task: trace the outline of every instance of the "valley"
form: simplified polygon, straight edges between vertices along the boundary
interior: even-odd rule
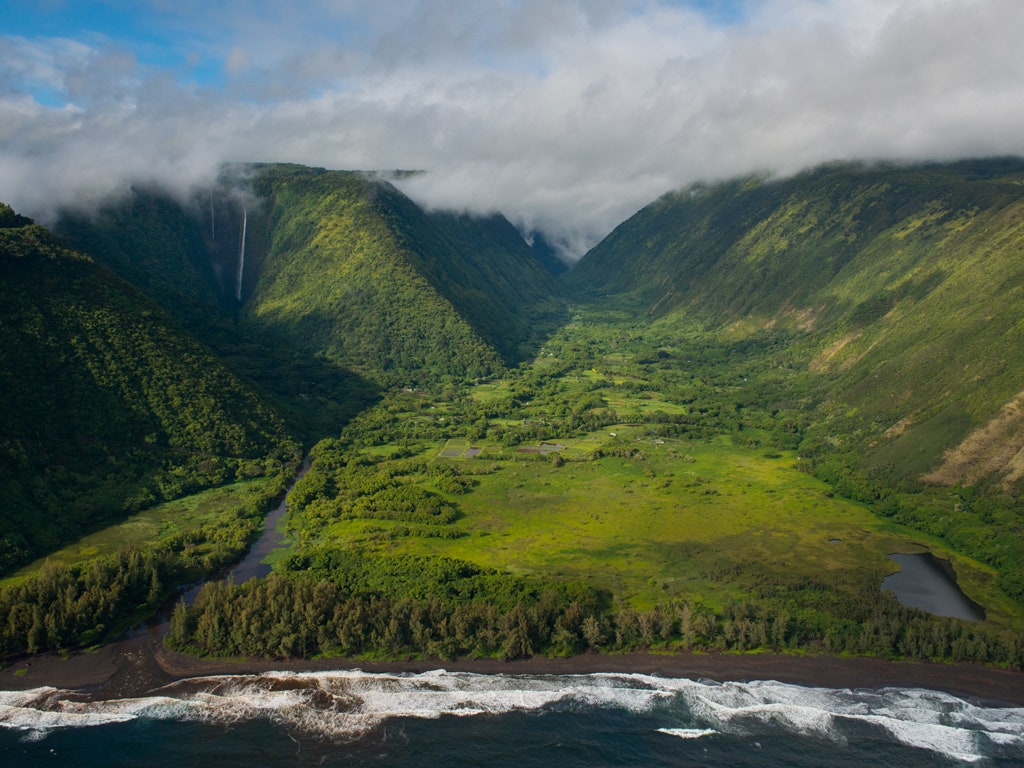
[[[906,169],[831,167],[782,181],[750,180],[672,195],[639,212],[559,279],[545,271],[507,221],[423,212],[389,183],[356,175],[274,165],[256,176],[254,198],[237,213],[247,236],[245,283],[219,284],[213,273],[234,274],[202,240],[213,223],[157,197],[135,203],[178,227],[147,251],[105,251],[138,221],[120,209],[87,223],[68,219],[57,230],[97,261],[120,273],[211,350],[244,390],[274,413],[275,438],[244,460],[228,457],[202,498],[186,490],[63,551],[56,546],[78,539],[73,528],[53,539],[51,562],[9,572],[6,653],[89,644],[112,630],[56,629],[43,604],[54,580],[68,597],[120,539],[167,559],[147,569],[149,608],[202,570],[217,572],[255,536],[255,524],[297,466],[297,443],[311,445],[311,468],[290,493],[284,545],[271,553],[272,576],[244,584],[208,583],[193,606],[176,608],[168,641],[175,648],[211,655],[495,658],[638,650],[784,651],[974,661],[1018,668],[1024,661],[1024,514],[1015,459],[1021,437],[1010,409],[1022,378],[1018,228],[1024,225],[1024,166],[1006,161]],[[965,594],[985,610],[982,622],[936,617],[901,605],[881,581],[897,569],[889,554],[926,552],[949,561]],[[196,547],[233,542],[215,557],[176,567],[175,547],[199,530]],[[166,254],[172,250],[196,266],[187,280]],[[987,464],[969,458],[984,448]]]

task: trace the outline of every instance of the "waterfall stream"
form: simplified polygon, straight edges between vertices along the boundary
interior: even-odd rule
[[[243,204],[243,216],[241,240],[239,262],[237,275],[235,299],[241,302],[245,255],[245,245],[247,222],[247,211]]]

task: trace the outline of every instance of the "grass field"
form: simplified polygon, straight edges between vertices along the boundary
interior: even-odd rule
[[[20,569],[0,582],[0,587],[15,583],[38,572],[46,564],[73,565],[86,562],[95,557],[112,554],[126,545],[157,543],[179,533],[194,529],[217,518],[223,512],[243,506],[262,491],[272,481],[268,478],[256,478],[212,489],[159,505],[131,516],[123,522],[99,530]]]
[[[833,590],[879,588],[883,577],[897,569],[887,553],[923,551],[925,545],[938,555],[952,558],[968,595],[988,608],[990,618],[1013,624],[1021,621],[1012,604],[995,589],[992,571],[953,553],[934,540],[875,516],[861,504],[833,497],[828,486],[796,469],[794,452],[770,453],[741,446],[725,435],[710,441],[655,440],[638,436],[640,428],[620,427],[565,441],[560,467],[547,458],[516,456],[487,445],[482,459],[449,458],[442,455],[469,445],[455,439],[426,451],[434,464],[450,463],[473,475],[473,489],[452,499],[459,506],[458,538],[381,537],[381,531],[401,524],[357,519],[336,521],[322,531],[318,543],[362,547],[392,553],[447,556],[514,573],[588,582],[641,609],[676,598],[695,600],[719,609],[729,601],[749,597],[752,586],[764,580],[794,588],[805,584],[826,585]],[[583,459],[599,445],[635,448],[636,456]],[[485,464],[488,472],[477,475],[475,467]]]

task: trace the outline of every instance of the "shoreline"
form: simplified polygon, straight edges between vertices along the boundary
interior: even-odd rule
[[[0,670],[0,690],[25,690],[47,686],[74,691],[90,701],[143,697],[173,683],[191,678],[226,675],[255,675],[271,672],[319,672],[356,669],[369,673],[417,673],[441,669],[456,672],[515,675],[630,673],[721,682],[748,682],[760,679],[807,686],[844,689],[919,688],[941,691],[989,705],[1024,706],[1024,673],[966,663],[899,662],[867,657],[795,656],[781,654],[667,653],[584,654],[565,658],[536,657],[513,661],[478,659],[448,661],[437,659],[381,662],[363,662],[340,658],[310,659],[207,659],[188,656],[166,649],[158,632],[148,632],[87,652],[77,652],[66,657],[50,653],[19,660]]]

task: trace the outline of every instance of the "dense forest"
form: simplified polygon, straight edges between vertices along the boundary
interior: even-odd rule
[[[342,656],[375,659],[436,657],[441,659],[482,658],[517,659],[539,654],[561,656],[589,651],[620,652],[642,649],[716,651],[773,650],[865,655],[916,660],[970,661],[1019,668],[1024,664],[1024,644],[1019,633],[955,619],[936,619],[890,600],[878,605],[877,595],[871,595],[842,621],[818,622],[783,604],[773,608],[753,603],[729,604],[721,613],[693,603],[662,604],[642,611],[625,605],[613,611],[602,610],[594,598],[573,600],[562,583],[544,587],[509,585],[496,600],[491,590],[468,585],[432,581],[429,574],[412,583],[400,580],[391,588],[399,597],[337,583],[338,572],[332,569],[327,579],[288,578],[288,573],[232,586],[212,582],[204,586],[194,607],[179,603],[173,615],[168,642],[177,649],[203,654],[276,657]],[[475,597],[453,599],[447,593],[464,589]],[[432,597],[408,597],[411,591]],[[507,593],[520,594],[509,604]],[[468,563],[453,566],[472,571]]]
[[[7,207],[0,230],[0,258],[5,266],[0,281],[0,341],[6,357],[0,377],[0,410],[4,415],[3,441],[0,445],[0,475],[6,499],[0,515],[0,568],[6,571],[97,526],[153,504],[250,475],[279,472],[299,448],[275,410],[208,350],[176,325],[159,306],[86,256],[67,249],[45,229],[15,215]]]

